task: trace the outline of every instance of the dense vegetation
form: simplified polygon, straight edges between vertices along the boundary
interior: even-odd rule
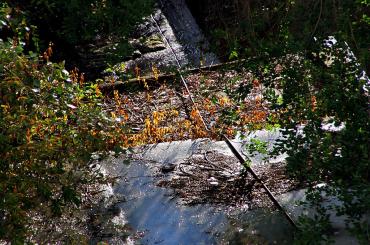
[[[271,118],[272,122],[282,126],[281,131],[284,137],[280,140],[271,155],[287,153],[287,174],[296,179],[303,185],[308,187],[308,199],[306,204],[317,211],[317,215],[300,217],[299,224],[301,229],[300,240],[312,245],[319,239],[329,243],[331,231],[330,218],[329,213],[334,213],[339,216],[345,215],[349,230],[365,245],[369,240],[368,232],[369,224],[365,217],[368,213],[370,205],[370,178],[369,113],[369,81],[366,77],[362,76],[363,72],[354,57],[349,60],[348,46],[343,43],[337,43],[329,47],[322,39],[317,46],[317,59],[312,60],[293,57],[279,63],[284,67],[281,72],[277,72],[274,67],[261,63],[261,77],[267,89],[265,94],[278,116]],[[335,204],[322,206],[326,195],[339,201]],[[326,65],[329,56],[334,53],[336,57],[331,57],[332,63]]]
[[[52,241],[54,234],[39,238],[40,227],[35,224],[40,220],[46,221],[54,217],[61,216],[65,210],[78,208],[85,199],[82,186],[104,182],[100,173],[93,170],[89,165],[91,153],[95,151],[105,151],[119,147],[123,129],[122,124],[116,122],[101,109],[102,95],[96,84],[87,83],[77,69],[69,72],[64,67],[64,62],[54,63],[49,61],[53,51],[51,45],[40,56],[37,43],[35,26],[29,25],[23,12],[19,9],[10,8],[6,4],[2,4],[0,9],[3,40],[0,41],[0,177],[0,240],[10,241],[14,244],[21,244],[25,241]],[[68,236],[63,229],[59,233]]]
[[[187,0],[193,11],[197,16],[200,24],[211,37],[211,44],[219,55],[225,59],[235,58],[231,53],[238,54],[239,58],[259,55],[268,53],[269,55],[276,56],[291,52],[301,52],[309,49],[314,43],[314,37],[320,38],[333,36],[348,43],[363,67],[370,71],[370,59],[369,49],[370,37],[365,33],[369,33],[370,13],[368,0],[345,0],[341,1],[333,0],[320,0],[316,1],[294,0],[281,1],[273,0],[255,0],[249,1],[231,0],[226,4],[222,1],[204,0],[200,1],[194,0]]]
[[[240,129],[280,128],[285,136],[271,154],[288,153],[287,173],[308,188],[308,205],[315,207],[318,215],[311,217],[302,216],[299,222],[301,230],[297,237],[297,244],[315,244],[320,239],[329,243],[331,232],[328,211],[333,211],[348,218],[348,228],[364,245],[369,242],[369,224],[364,218],[370,207],[369,81],[362,71],[369,71],[370,17],[368,0],[318,1],[232,1],[223,9],[222,1],[188,1],[202,23],[207,25],[212,44],[219,54],[227,59],[250,58],[244,66],[253,73],[253,82],[265,86],[264,98],[269,105],[270,113],[263,116],[264,124],[251,120],[241,125]],[[131,145],[132,141],[157,142],[174,130],[157,130],[167,114],[157,112],[152,119],[146,118],[144,133],[129,137],[124,122],[117,120],[117,116],[125,117],[117,91],[113,94],[118,108],[115,113],[107,113],[102,107],[103,96],[96,84],[85,80],[83,75],[76,69],[67,70],[59,58],[73,59],[78,48],[101,40],[118,42],[121,46],[120,56],[127,54],[130,48],[126,40],[135,24],[152,9],[153,2],[149,0],[66,1],[52,0],[38,0],[28,1],[18,0],[0,4],[0,212],[0,239],[17,244],[27,241],[36,242],[39,229],[33,225],[40,219],[45,220],[59,216],[67,209],[76,209],[83,201],[82,185],[105,181],[89,167],[92,152],[112,150]],[[343,205],[322,207],[322,192],[337,198]],[[236,96],[242,103],[253,86],[249,84],[240,84]],[[226,107],[224,120],[242,121],[239,114]],[[193,134],[205,137],[197,125]],[[65,55],[53,60],[54,50]],[[335,125],[335,129],[325,128],[330,124]],[[171,111],[171,118],[179,114]],[[335,36],[335,41],[327,36]],[[254,150],[262,147],[249,147]]]

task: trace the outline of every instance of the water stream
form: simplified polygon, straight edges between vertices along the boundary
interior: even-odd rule
[[[113,188],[114,195],[124,195],[127,201],[116,204],[126,218],[131,227],[137,231],[142,232],[140,243],[149,245],[160,244],[242,244],[270,243],[288,244],[292,237],[292,229],[289,224],[280,213],[261,209],[251,211],[242,207],[229,207],[225,205],[208,204],[188,205],[183,204],[180,197],[173,194],[173,189],[157,186],[158,180],[165,177],[161,172],[162,166],[169,163],[177,165],[195,154],[212,150],[231,157],[232,153],[228,148],[225,142],[216,142],[202,139],[194,141],[183,141],[146,146],[147,147],[135,149],[141,159],[132,159],[129,164],[124,164],[126,157],[121,156],[102,163],[106,171],[114,176],[121,176]],[[236,146],[240,148],[242,144],[235,141]],[[254,160],[258,161],[259,156]]]

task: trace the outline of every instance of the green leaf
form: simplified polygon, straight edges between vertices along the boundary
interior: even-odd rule
[[[229,60],[233,60],[238,59],[239,56],[237,51],[235,50],[234,50],[230,53],[229,58]]]

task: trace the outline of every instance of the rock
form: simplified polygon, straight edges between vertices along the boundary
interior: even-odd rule
[[[214,64],[220,62],[217,58],[213,53],[209,52],[209,45],[208,41],[202,32],[189,8],[187,4],[188,1],[180,0],[169,0],[165,1],[161,1],[161,8],[164,14],[168,20],[170,22],[176,36],[177,41],[187,45],[183,45],[186,56],[190,64],[197,66],[202,65],[200,64],[207,65]]]
[[[209,44],[193,17],[184,0],[168,0],[166,1],[161,1],[151,16],[144,18],[144,23],[138,25],[132,34],[130,43],[133,48],[141,52],[141,56],[132,54],[128,59],[121,60],[125,63],[125,71],[132,71],[138,66],[141,70],[141,75],[148,75],[152,73],[152,68],[153,64],[160,70],[177,67],[178,63],[181,67],[190,66],[208,65],[219,63],[219,61],[215,55],[209,51]],[[157,25],[159,26],[163,34],[170,44],[171,49],[163,38],[161,33],[158,29]],[[178,61],[174,58],[173,51],[176,55]]]
[[[186,66],[189,62],[183,49],[183,46],[179,43],[171,26],[161,9],[156,9],[151,16],[145,17],[145,22],[137,27],[137,30],[133,33],[132,38],[129,42],[132,47],[140,51],[142,55],[136,58],[132,57],[128,60],[124,61],[125,71],[133,71],[134,67],[139,67],[141,70],[141,75],[146,75],[151,74],[153,63],[158,69],[162,70],[169,67],[176,67],[177,63],[173,56],[172,51],[166,44],[161,35],[153,19],[157,22],[167,39],[171,44],[172,48],[175,52],[182,66]],[[120,64],[116,65],[120,67]]]
[[[173,163],[167,163],[165,164],[161,167],[161,171],[164,173],[168,173],[174,171],[177,165]]]

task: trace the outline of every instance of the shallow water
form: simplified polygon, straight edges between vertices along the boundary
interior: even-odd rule
[[[205,140],[164,143],[150,146],[140,150],[143,160],[132,160],[130,164],[123,164],[124,158],[119,158],[106,164],[106,168],[109,173],[121,177],[113,189],[114,194],[126,196],[127,201],[117,204],[123,212],[128,222],[133,229],[143,234],[139,241],[143,244],[244,244],[247,240],[254,243],[263,241],[269,243],[276,241],[282,244],[291,237],[292,231],[289,225],[281,214],[267,210],[246,211],[241,208],[232,208],[225,206],[205,204],[200,204],[192,206],[186,206],[182,204],[180,198],[174,195],[172,189],[159,187],[155,184],[159,181],[160,167],[166,163],[179,163],[193,154],[212,149],[217,149],[224,154],[231,154],[223,142],[213,142]]]

